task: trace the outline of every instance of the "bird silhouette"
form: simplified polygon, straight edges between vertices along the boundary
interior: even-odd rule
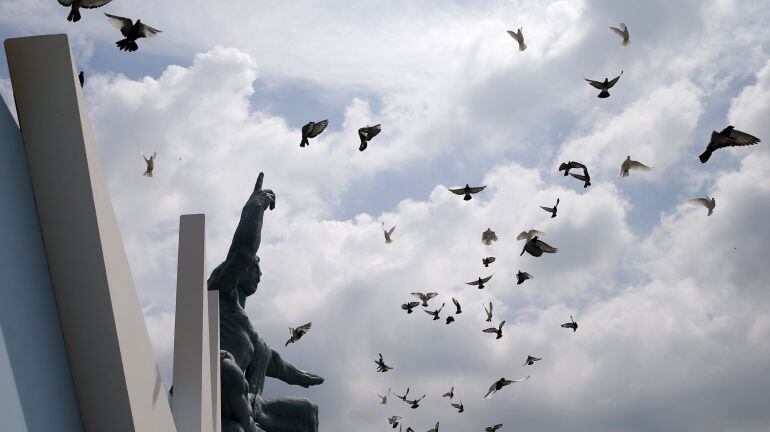
[[[560,201],[558,197],[556,203],[554,207],[550,207],[540,206],[541,208],[542,209],[550,213],[551,213],[551,218],[555,218],[557,214],[557,209]]]
[[[452,301],[456,308],[456,314],[460,314],[462,313],[462,309],[460,303],[453,297],[452,296]]]
[[[494,242],[498,240],[496,233],[489,228],[482,233],[481,242],[486,245],[491,245],[493,241]]]
[[[445,303],[442,303],[441,307],[433,311],[429,311],[425,309],[424,310],[426,313],[432,316],[433,316],[433,320],[438,320],[440,319],[439,315],[441,311],[445,305]]]
[[[393,369],[393,367],[387,365],[384,361],[382,354],[379,354],[379,360],[374,361],[377,366],[377,372],[386,372],[389,370]]]
[[[588,172],[587,168],[583,168],[583,172],[582,176],[581,174],[570,173],[570,177],[571,176],[575,178],[584,182],[584,188],[591,186],[590,176]]]
[[[396,396],[396,398],[400,399],[405,402],[410,390],[409,386],[405,391],[404,395],[399,396],[398,394],[394,393],[394,396]]]
[[[301,132],[302,136],[300,146],[301,147],[309,146],[310,142],[309,141],[310,138],[314,138],[320,134],[325,130],[328,125],[328,119],[325,119],[318,122],[311,121],[302,127]]]
[[[422,305],[423,307],[427,307],[428,305],[428,301],[433,298],[439,295],[438,294],[438,293],[433,292],[425,294],[417,292],[410,293],[417,297],[422,301]]]
[[[525,362],[522,366],[529,365],[533,365],[534,363],[534,362],[542,360],[542,358],[539,358],[528,355],[528,356]]]
[[[493,306],[492,302],[489,302],[489,309],[485,308],[487,307],[485,305],[484,308],[487,318],[486,317],[486,322],[490,322],[492,321],[493,311]]]
[[[689,200],[688,203],[695,205],[702,206],[708,209],[708,212],[707,216],[712,216],[715,206],[715,199],[707,197],[694,199]]]
[[[135,24],[131,19],[105,13],[111,24],[120,30],[125,39],[115,42],[118,48],[129,52],[138,51],[138,46],[135,40],[142,38],[150,38],[162,32],[142,23],[138,18]]]
[[[90,9],[97,8],[105,5],[111,2],[113,0],[57,0],[61,5],[67,7],[71,7],[67,20],[71,22],[77,22],[81,19],[80,8]]]
[[[626,24],[625,24],[621,22],[618,28],[613,27],[609,27],[613,32],[622,38],[621,46],[626,46],[630,43],[629,36],[628,28],[627,28]]]
[[[484,397],[484,399],[490,399],[496,392],[500,390],[504,387],[513,383],[522,382],[528,380],[531,376],[526,376],[525,378],[514,380],[510,380],[503,378],[501,378],[495,382],[491,385],[488,392]]]
[[[709,144],[703,153],[698,157],[702,163],[706,163],[709,159],[714,151],[722,148],[729,147],[754,145],[762,141],[759,138],[744,132],[734,129],[734,126],[730,125],[720,132],[712,131]]]
[[[460,403],[451,403],[451,406],[457,409],[459,414],[464,412],[464,407],[462,401],[458,402]]]
[[[540,241],[538,235],[528,240],[525,245],[520,255],[522,255],[526,252],[535,257],[540,257],[544,253],[556,253],[558,249],[549,245],[541,240]]]
[[[415,409],[419,407],[420,405],[419,406],[420,401],[424,399],[426,395],[423,395],[423,396],[417,399],[413,400],[405,400],[406,403],[409,404],[411,409]]]
[[[522,284],[525,280],[529,279],[533,279],[532,275],[526,272],[524,272],[518,271],[517,276],[516,274],[517,280],[517,285]]]
[[[520,27],[516,32],[509,30],[507,32],[513,39],[517,41],[519,49],[519,51],[524,51],[527,47],[524,41],[523,33],[522,32],[522,28]]]
[[[394,231],[396,227],[395,224],[390,230],[386,230],[385,227],[384,222],[382,222],[382,226],[386,245],[387,244],[389,244],[393,243],[391,236]]]
[[[428,432],[439,432],[439,422],[436,422],[435,427],[427,431]]]
[[[295,328],[289,328],[290,332],[290,337],[285,344],[286,347],[290,343],[295,343],[311,329],[311,324],[310,322],[306,324]]]
[[[412,313],[414,308],[420,305],[420,302],[409,302],[401,305],[402,309],[407,311],[408,315]]]
[[[503,424],[495,424],[494,426],[486,427],[484,432],[495,432],[502,428],[503,426]]]
[[[484,257],[486,258],[482,258],[482,263],[484,266],[485,267],[489,267],[489,264],[495,262],[496,258],[494,257]]]
[[[559,167],[559,171],[564,171],[564,177],[568,176],[570,170],[573,169],[586,169],[585,165],[579,162],[571,161],[566,162],[568,163],[561,163]]]
[[[387,404],[388,396],[389,396],[391,392],[391,388],[390,387],[384,396],[379,394],[375,392],[375,393],[380,399],[380,404],[385,405]]]
[[[650,171],[652,168],[640,162],[633,160],[631,160],[630,156],[627,156],[626,160],[622,163],[619,178],[624,177],[628,177],[630,174],[630,170],[646,171]]]
[[[484,278],[480,277],[475,281],[465,283],[468,285],[474,286],[478,286],[478,289],[482,289],[486,286],[484,284],[489,281],[492,277],[494,275],[490,275],[490,276]]]
[[[366,126],[358,129],[358,133],[360,140],[360,145],[359,150],[363,151],[367,148],[368,142],[381,132],[381,126],[382,125],[378,124],[373,126]]]
[[[447,317],[445,323],[448,325],[454,322],[455,322],[455,318],[451,315]]]
[[[140,152],[146,163],[146,170],[143,174],[143,176],[149,177],[153,177],[154,163],[154,161],[157,155],[157,152],[153,152],[152,157],[151,155],[148,159],[144,154],[145,153]]]
[[[480,192],[487,186],[471,187],[467,183],[464,188],[457,188],[453,189],[448,187],[449,191],[457,195],[463,195],[465,201],[472,200],[472,195]]]
[[[402,417],[393,415],[387,418],[388,422],[394,429],[399,425],[399,421],[400,421]]]
[[[584,78],[590,85],[597,89],[602,90],[597,97],[602,98],[608,98],[611,94],[607,91],[614,86],[622,75],[624,71],[621,71],[620,75],[610,81],[607,77],[603,82],[599,81],[596,81]]]
[[[81,88],[83,88],[85,80],[84,71],[80,71],[78,77]]]
[[[496,339],[498,339],[502,338],[502,329],[506,321],[502,321],[497,328],[493,327],[492,327],[482,330],[482,332],[487,333],[492,333],[496,334]]]
[[[573,333],[577,331],[578,325],[575,321],[571,314],[570,319],[571,317],[571,322],[565,323],[560,326],[564,328],[569,328],[573,329]]]
[[[442,396],[443,397],[448,397],[450,400],[453,399],[454,395],[454,387],[452,386],[449,392],[444,393]]]

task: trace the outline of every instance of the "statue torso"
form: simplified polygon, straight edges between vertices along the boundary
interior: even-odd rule
[[[271,350],[252,327],[246,312],[239,305],[236,297],[220,298],[220,346],[222,350],[229,351],[234,357],[239,367],[245,372],[246,378],[249,383],[249,392],[261,394],[264,387],[265,376],[271,356]]]

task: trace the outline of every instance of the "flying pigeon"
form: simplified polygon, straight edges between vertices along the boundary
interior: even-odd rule
[[[483,306],[487,316],[486,321],[486,322],[490,322],[492,321],[493,311],[493,305],[491,301],[489,304],[489,309],[486,308],[486,306]]]
[[[491,245],[493,241],[494,242],[498,240],[498,239],[494,231],[493,232],[490,228],[486,228],[488,229],[482,233],[482,235],[481,239],[482,243],[486,245]]]
[[[705,207],[709,210],[707,216],[711,216],[714,210],[715,206],[715,199],[707,197],[702,198],[692,199],[688,201],[691,204]]]
[[[464,195],[464,200],[467,201],[472,199],[471,195],[481,192],[486,186],[470,187],[468,183],[464,188],[455,188],[457,189],[448,188],[450,192],[451,192],[457,195]]]
[[[374,126],[368,126],[363,127],[358,130],[358,134],[361,142],[358,150],[363,151],[367,148],[368,142],[381,132],[381,126],[382,125],[378,124]]]
[[[570,173],[571,176],[575,178],[584,182],[584,188],[591,186],[590,176],[586,167],[583,169],[583,173],[582,175],[573,173]]]
[[[146,170],[143,174],[143,176],[149,177],[153,177],[154,163],[155,157],[156,159],[157,152],[153,152],[153,155],[148,158],[143,154],[145,153],[140,152],[146,163]]]
[[[290,337],[285,344],[286,347],[290,343],[294,343],[298,341],[301,337],[309,331],[311,327],[311,323],[310,322],[306,324],[295,328],[290,328]]]
[[[389,388],[387,392],[384,396],[379,394],[375,392],[375,393],[380,399],[380,404],[385,405],[387,404],[387,399],[391,392],[391,388]]]
[[[591,80],[586,78],[584,78],[590,85],[597,89],[601,90],[600,94],[596,97],[603,98],[608,98],[611,94],[607,91],[611,88],[617,83],[620,77],[623,73],[623,71],[620,72],[622,73],[612,80],[608,80],[608,78],[605,78],[604,82]]]
[[[491,385],[488,392],[483,399],[490,399],[496,392],[500,390],[504,387],[512,383],[522,382],[528,380],[531,376],[527,376],[521,379],[515,380],[508,380],[504,378],[500,379]]]
[[[579,162],[571,161],[566,162],[568,163],[561,163],[559,169],[559,171],[564,171],[564,177],[568,176],[570,169],[586,169],[585,165]]]
[[[456,314],[461,314],[462,312],[461,306],[459,302],[453,297],[452,296],[452,301],[456,308]]]
[[[408,314],[411,314],[413,312],[413,308],[414,308],[420,305],[420,302],[409,302],[401,305],[402,309],[407,311]]]
[[[541,208],[542,209],[550,213],[551,213],[551,218],[555,218],[557,214],[557,208],[560,201],[558,197],[557,198],[556,204],[555,206],[551,208],[551,207],[540,206]]]
[[[413,400],[405,400],[406,403],[409,404],[411,409],[415,409],[419,407],[419,402],[424,399],[426,395],[423,395],[423,396],[417,399]]]
[[[702,163],[706,163],[710,158],[712,153],[718,149],[726,147],[744,146],[757,144],[762,141],[759,138],[744,132],[734,129],[734,126],[730,125],[720,132],[712,131],[710,141],[706,149],[699,157],[699,158]]]
[[[449,397],[450,399],[451,400],[454,396],[454,387],[452,386],[449,392],[446,393],[441,396],[444,397]]]
[[[446,318],[446,324],[448,325],[455,321],[455,318],[451,315]]]
[[[84,71],[80,71],[78,77],[81,88],[83,88],[85,80]]]
[[[405,393],[403,394],[405,395],[399,396],[398,394],[394,393],[394,394],[397,398],[402,400],[402,401],[406,402],[406,398],[410,390],[411,389],[407,388]]]
[[[461,403],[451,403],[451,406],[457,409],[458,409],[458,413],[463,413],[464,411],[464,407],[462,401],[459,402]]]
[[[542,232],[537,230],[532,229],[528,231],[523,231],[517,236],[517,240],[525,240],[529,241],[531,239],[536,236],[542,236],[546,234]]]
[[[499,324],[498,328],[492,327],[482,330],[483,332],[488,333],[492,333],[496,334],[496,339],[498,339],[502,338],[502,329],[505,323],[505,321],[503,321]]]
[[[439,432],[439,422],[437,422],[434,428],[427,431],[428,432]]]
[[[525,245],[520,255],[521,256],[526,252],[533,256],[538,257],[545,253],[555,253],[559,250],[551,246],[539,239],[537,235],[528,240]]]
[[[403,417],[397,416],[392,416],[387,418],[388,422],[394,429],[399,425],[399,420]]]
[[[495,432],[500,429],[502,428],[503,424],[496,424],[496,425],[488,427],[486,427],[484,432]]]
[[[524,41],[523,33],[522,32],[522,28],[519,28],[516,32],[509,30],[507,32],[512,38],[518,42],[519,47],[519,51],[524,51],[527,47]]]
[[[68,21],[72,22],[76,22],[81,19],[80,8],[91,9],[100,7],[105,5],[111,2],[113,0],[57,0],[61,5],[67,7],[71,7],[71,10],[67,18]]]
[[[609,27],[613,32],[622,38],[622,42],[621,44],[622,46],[626,46],[630,43],[629,38],[629,33],[626,24],[622,23],[621,22],[619,28],[611,27]]]
[[[571,317],[571,322],[565,323],[560,326],[564,328],[569,328],[573,329],[573,333],[577,331],[578,325],[574,320],[574,319],[571,314],[570,319]]]
[[[440,319],[439,315],[441,311],[445,305],[445,303],[442,303],[442,306],[439,308],[433,311],[429,311],[425,309],[424,310],[426,313],[432,316],[433,316],[433,320],[438,320]]]
[[[382,226],[386,244],[390,244],[394,242],[391,238],[391,236],[394,231],[396,227],[395,225],[389,230],[385,230],[384,222],[382,222]]]
[[[116,42],[116,44],[120,50],[124,50],[129,52],[138,51],[138,46],[135,41],[140,38],[150,38],[162,32],[144,24],[138,19],[135,24],[131,19],[117,16],[105,13],[111,24],[120,30],[125,39]]]
[[[490,275],[489,277],[483,278],[480,277],[475,281],[465,283],[472,286],[478,286],[478,289],[482,289],[485,287],[484,283],[488,282],[492,277],[494,275]]]
[[[489,264],[495,262],[496,258],[494,257],[487,257],[482,259],[482,263],[484,266],[485,267],[489,267]]]
[[[389,370],[393,369],[393,367],[386,365],[383,359],[383,358],[382,354],[379,354],[379,360],[375,360],[375,362],[377,366],[377,372],[386,372]]]
[[[303,126],[301,130],[302,135],[300,147],[310,146],[309,138],[314,138],[320,134],[325,130],[328,125],[328,121],[329,120],[325,119],[318,122],[314,122],[312,121]]]
[[[630,170],[649,171],[653,168],[647,166],[640,162],[636,161],[630,159],[630,156],[627,156],[627,159],[622,163],[619,178],[624,177],[628,177],[630,173]]]
[[[522,284],[525,280],[529,279],[533,279],[532,275],[526,272],[524,272],[518,271],[517,276],[516,274],[517,280],[517,285]]]
[[[425,294],[417,292],[410,293],[417,297],[422,301],[422,305],[423,307],[427,307],[428,305],[428,301],[433,298],[439,295],[438,294],[438,293],[433,292]]]
[[[529,365],[533,365],[534,363],[534,362],[542,360],[542,358],[539,358],[531,356],[528,355],[528,356],[525,362],[522,366]]]

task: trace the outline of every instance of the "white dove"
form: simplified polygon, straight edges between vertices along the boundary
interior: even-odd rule
[[[715,201],[714,197],[710,198],[707,196],[703,198],[692,199],[687,202],[694,205],[706,207],[708,210],[708,216],[712,216],[715,206]]]
[[[622,38],[622,42],[621,45],[623,46],[627,46],[630,42],[628,29],[625,23],[620,23],[619,28],[611,27],[609,27],[612,31]]]

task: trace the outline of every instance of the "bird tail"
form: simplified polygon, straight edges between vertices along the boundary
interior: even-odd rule
[[[600,98],[608,98],[610,95],[610,93],[605,89],[603,89],[597,97]]]
[[[711,216],[713,213],[713,208],[711,208],[710,210],[709,208],[708,215],[706,216]]]
[[[79,21],[81,19],[81,15],[79,11],[79,8],[73,7],[70,12],[67,18],[68,21],[75,22]]]
[[[300,146],[301,147],[306,147],[304,146],[309,145],[309,142],[307,138],[302,138],[302,140]]]
[[[392,239],[386,239],[385,242],[386,244],[390,244],[394,242],[393,241]]]
[[[699,158],[702,163],[706,163],[709,159],[711,157],[712,151],[708,149],[706,149],[699,157]]]
[[[522,41],[519,45],[519,50],[522,51],[523,51],[527,49],[527,45],[523,42]]]
[[[623,40],[622,44],[620,45],[624,46],[628,46],[630,42],[630,38],[629,40]]]
[[[362,141],[359,148],[359,151],[364,151],[367,147],[367,143],[366,141]]]
[[[138,50],[138,46],[135,41],[133,41],[128,39],[124,39],[117,42],[116,43],[117,47],[121,50],[124,50],[129,52],[133,52]]]
[[[468,201],[472,199],[471,195],[469,194],[465,194],[464,199],[466,201]]]
[[[146,170],[143,174],[143,176],[148,177],[153,177],[153,172],[150,170]]]

